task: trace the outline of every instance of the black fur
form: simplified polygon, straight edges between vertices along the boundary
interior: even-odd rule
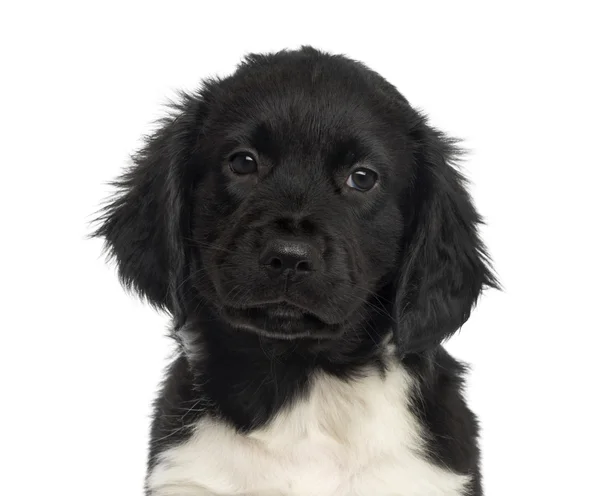
[[[156,404],[150,452],[150,466],[161,451],[190,434],[186,427],[201,415],[216,415],[244,432],[265,424],[282,406],[304,395],[308,378],[317,369],[345,378],[361,373],[362,365],[376,363],[382,367],[380,343],[391,329],[397,344],[399,357],[419,381],[413,400],[414,412],[429,432],[431,459],[458,472],[474,475],[473,496],[481,495],[476,420],[463,401],[461,392],[463,368],[442,349],[441,342],[462,326],[484,287],[498,287],[476,229],[480,222],[459,172],[452,166],[459,152],[452,140],[430,126],[387,81],[358,62],[305,47],[301,50],[249,56],[230,78],[206,81],[199,92],[184,96],[135,157],[133,167],[119,180],[117,196],[107,205],[95,235],[104,237],[125,284],[174,317],[173,336],[180,341],[182,352],[170,368]],[[307,240],[320,254],[320,271],[303,279],[271,279],[256,261],[267,240],[278,237]],[[350,171],[359,163],[376,170],[380,180],[373,190],[361,193],[344,185]],[[238,150],[257,156],[258,173],[240,177],[229,170],[229,157]],[[290,318],[275,311],[283,294],[294,309]]]

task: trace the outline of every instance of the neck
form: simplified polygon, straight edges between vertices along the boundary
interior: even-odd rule
[[[325,340],[309,339],[287,340],[273,339],[233,328],[213,316],[187,323],[178,333],[196,382],[195,389],[201,391],[210,404],[218,405],[218,414],[229,420],[240,430],[248,430],[262,426],[284,406],[306,394],[310,378],[314,372],[320,371],[342,378],[349,378],[361,372],[367,365],[383,367],[382,352],[390,333],[375,332],[375,323],[365,323],[361,331],[350,329],[338,338]]]

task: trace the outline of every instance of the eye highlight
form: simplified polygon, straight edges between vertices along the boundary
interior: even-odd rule
[[[249,152],[238,152],[231,156],[229,163],[231,170],[235,173],[240,175],[244,175],[251,174],[257,172],[258,168],[257,161],[255,157]]]
[[[366,192],[374,187],[378,179],[377,173],[369,169],[362,168],[354,171],[349,175],[346,181],[346,185],[352,188],[362,192]]]

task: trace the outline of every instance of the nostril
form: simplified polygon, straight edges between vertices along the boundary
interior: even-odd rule
[[[312,270],[311,267],[310,263],[308,261],[304,260],[305,261],[301,261],[296,264],[296,271],[299,272],[308,272]]]
[[[275,257],[271,259],[269,264],[271,268],[279,270],[282,268],[283,264],[282,260],[279,258]]]

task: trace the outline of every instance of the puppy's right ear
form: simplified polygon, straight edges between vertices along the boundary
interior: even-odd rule
[[[113,184],[117,189],[115,196],[109,200],[96,221],[99,225],[92,236],[104,238],[108,254],[116,260],[120,278],[125,287],[131,288],[155,306],[168,311],[178,320],[185,317],[183,301],[186,266],[186,253],[184,241],[188,227],[187,212],[191,194],[191,181],[186,180],[186,171],[190,162],[195,155],[197,142],[206,110],[204,102],[199,96],[183,95],[179,103],[173,105],[172,115],[162,120],[157,131],[147,137],[144,147],[133,156],[133,165]]]

